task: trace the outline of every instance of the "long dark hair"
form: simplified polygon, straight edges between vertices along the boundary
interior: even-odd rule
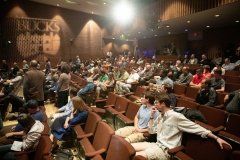
[[[23,130],[30,130],[33,125],[35,124],[35,120],[28,114],[20,114],[17,120],[20,125],[25,129]]]

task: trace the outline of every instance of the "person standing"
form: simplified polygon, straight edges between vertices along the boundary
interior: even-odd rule
[[[61,66],[61,70],[62,74],[60,75],[59,80],[58,86],[56,91],[58,95],[58,108],[60,108],[68,103],[69,86],[69,85],[71,78],[70,71],[70,67],[65,61]]]
[[[26,101],[27,103],[28,101],[28,100],[32,99],[37,101],[39,106],[44,106],[44,95],[45,81],[45,77],[44,73],[38,70],[37,67],[37,62],[36,60],[32,60],[30,63],[30,70],[25,73],[23,84],[23,94]]]
[[[80,60],[79,56],[76,56],[76,68],[79,69],[80,69],[81,60]]]

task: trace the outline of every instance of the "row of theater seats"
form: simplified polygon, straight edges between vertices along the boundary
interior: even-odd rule
[[[2,119],[4,120],[6,116],[8,107],[10,102],[10,96],[6,96],[4,99],[2,104],[0,104],[0,108],[1,114]],[[18,92],[21,86],[23,80],[21,80],[19,81],[14,83],[14,89],[11,93],[16,95]],[[0,88],[1,88],[3,87],[1,83]]]

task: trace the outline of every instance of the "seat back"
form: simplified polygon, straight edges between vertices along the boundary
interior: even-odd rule
[[[128,104],[130,101],[124,97],[121,97],[119,96],[116,101],[116,105],[115,103],[114,108],[115,110],[120,112],[121,111],[126,111],[128,106]]]
[[[47,122],[40,122],[44,125],[44,129],[42,133],[44,136],[44,134],[48,134],[50,129],[49,124],[48,126]]]
[[[231,152],[231,148],[229,146],[225,145],[223,145],[223,149],[222,150],[217,142],[216,144],[216,141],[210,138],[201,138],[201,136],[193,134],[185,133],[183,133],[183,137],[182,144],[184,147],[185,154],[187,154],[187,155],[195,160],[226,160],[229,156]]]
[[[187,87],[185,96],[190,98],[195,99],[197,94],[199,90],[198,88],[191,87]]]
[[[102,148],[107,150],[109,145],[109,143],[111,139],[112,135],[114,135],[115,132],[114,131],[109,125],[104,122],[100,121],[98,124],[95,135],[94,136],[93,142],[92,146],[93,146],[95,150],[98,150],[102,149]]]
[[[227,124],[226,125],[226,129],[225,131],[236,136],[240,137],[240,129],[238,121],[239,123],[240,121],[240,115],[236,114],[230,114],[228,120]]]
[[[239,83],[237,84],[230,83],[226,83],[225,92],[228,92],[229,93],[234,91],[240,89],[240,84]]]
[[[225,73],[226,76],[239,76],[240,75],[240,71],[228,70],[226,70]]]
[[[42,157],[45,155],[49,155],[50,152],[52,148],[52,143],[49,137],[50,136],[46,136],[42,135],[39,140],[39,143],[37,148],[36,151],[35,155],[34,160],[42,160]]]
[[[183,85],[175,84],[174,83],[173,93],[176,95],[181,95],[185,94],[187,87]]]
[[[129,102],[128,107],[126,113],[126,117],[132,120],[134,120],[135,117],[140,107],[140,105],[136,103],[132,102]]]
[[[91,133],[95,134],[95,133],[97,126],[98,122],[102,120],[102,118],[100,116],[93,112],[89,112],[88,115],[87,121],[86,121],[84,130],[85,134]]]
[[[200,111],[206,119],[207,120],[207,124],[213,127],[225,126],[226,124],[226,122],[228,114],[226,111],[217,109],[212,107],[206,106],[200,106],[199,109]]]
[[[93,102],[94,104],[94,100],[95,92],[94,91],[90,91],[90,92],[85,93],[85,97],[86,103],[88,106],[92,106]]]
[[[218,100],[219,104],[224,104],[224,97],[228,94],[224,93],[217,93],[218,95]]]
[[[107,153],[106,160],[130,160],[134,157],[135,153],[135,150],[132,145],[123,138],[119,136],[115,135],[113,135],[110,142],[109,148]]]
[[[108,97],[106,101],[106,105],[115,105],[118,95],[112,92],[109,92],[108,95]]]
[[[239,84],[240,80],[240,77],[238,76],[225,76],[225,81],[226,83],[230,83]]]
[[[184,107],[188,108],[199,109],[200,104],[190,101],[183,99],[182,100],[181,98],[177,100],[177,107]]]
[[[141,96],[146,90],[146,88],[144,87],[138,86],[135,93],[135,96],[140,97],[141,97]]]

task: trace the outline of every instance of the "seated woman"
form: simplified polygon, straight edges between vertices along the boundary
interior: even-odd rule
[[[36,149],[38,145],[41,134],[42,133],[44,129],[44,125],[39,121],[38,120],[34,120],[30,115],[26,114],[20,114],[17,120],[18,122],[23,128],[24,129],[22,139],[22,151],[28,151],[26,150]],[[11,151],[12,144],[8,144],[10,145],[6,145],[0,146],[0,159],[3,160],[15,160],[16,158],[15,156],[14,158],[14,153],[15,152]]]
[[[101,90],[106,91],[108,86],[113,86],[115,82],[113,75],[113,74],[111,71],[108,75],[108,79],[103,81],[104,82],[100,82],[97,84],[96,93],[96,99],[99,99],[100,93]]]
[[[88,114],[88,107],[80,97],[73,97],[72,100],[72,110],[68,116],[61,117],[56,119],[55,120],[51,127],[51,133],[50,138],[54,144],[53,149],[54,150],[59,147],[58,146],[57,143],[57,139],[60,140],[66,132],[71,130],[72,126],[70,125],[78,124],[86,121]]]
[[[90,76],[93,80],[94,81],[98,80],[99,76],[99,69],[98,68],[94,68],[93,70],[93,74]]]

